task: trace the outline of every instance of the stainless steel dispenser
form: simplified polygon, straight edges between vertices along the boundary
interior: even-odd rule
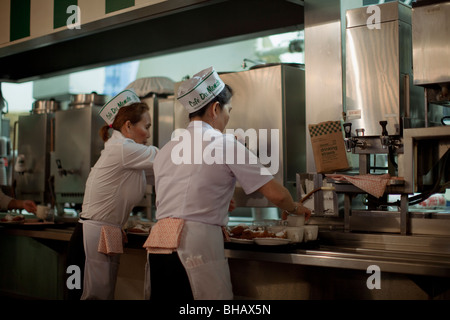
[[[55,112],[55,149],[51,159],[52,172],[54,179],[54,191],[56,203],[60,213],[65,203],[74,204],[82,204],[85,188],[85,184],[91,168],[95,163],[99,157],[104,144],[99,134],[99,130],[105,123],[98,114],[102,105],[105,103],[105,96],[93,93],[89,94],[73,95],[68,110]]]
[[[424,127],[423,89],[413,84],[411,8],[399,2],[392,2],[378,5],[379,10],[378,21],[373,19],[373,14],[364,7],[346,11],[346,101],[344,130],[347,150],[359,155],[359,170],[361,174],[369,173],[371,165],[375,167],[383,167],[386,163],[389,173],[394,176],[403,176],[402,156],[403,152],[402,134],[405,128]],[[377,154],[388,155],[386,162],[376,165]],[[372,161],[369,155],[374,155]],[[371,24],[375,20],[377,24]]]
[[[38,203],[48,204],[52,202],[51,191],[52,187],[50,169],[50,153],[54,149],[55,125],[54,119],[56,111],[60,110],[60,103],[53,100],[38,100],[33,103],[32,110],[30,115],[19,116],[17,124],[18,134],[18,151],[15,167],[15,171],[13,176],[16,186],[16,197],[20,199],[31,199]]]
[[[148,140],[148,145],[153,145],[160,148],[170,141],[171,135],[174,129],[174,89],[175,83],[170,78],[164,77],[147,77],[143,78],[140,78],[134,81],[127,86],[127,89],[133,89],[139,97],[141,101],[147,104],[149,108],[149,113],[152,121],[151,136]]]
[[[432,86],[432,82],[439,78],[444,82],[449,70],[448,49],[448,41],[443,43],[439,39],[448,35],[448,20],[443,12],[448,12],[449,4],[433,5],[425,9],[420,9],[422,16],[417,18],[418,11],[398,2],[376,5],[380,10],[379,29],[368,25],[370,13],[366,7],[347,11],[346,48],[346,111],[345,138],[348,150],[359,155],[359,173],[383,173],[387,171],[392,176],[398,176],[398,179],[391,180],[382,199],[367,198],[361,207],[354,206],[351,199],[357,194],[365,193],[352,186],[336,183],[336,192],[345,193],[344,230],[351,231],[399,232],[404,235],[409,234],[430,234],[449,235],[448,220],[438,213],[412,207],[438,191],[443,181],[449,181],[448,166],[449,139],[450,131],[444,126],[429,128],[430,122],[427,118],[431,114],[427,108],[429,101],[422,86]],[[370,161],[370,155],[387,154],[386,162],[375,164]],[[355,129],[359,130],[360,135],[352,135],[352,124]],[[389,197],[399,195],[399,200],[389,202]],[[441,65],[437,68],[433,68],[437,63],[438,58]],[[434,24],[439,22],[439,34]],[[441,83],[437,88],[444,88],[446,83]],[[437,76],[440,67],[441,73],[443,77]],[[435,14],[443,19],[433,18]],[[445,90],[439,92],[444,95]]]
[[[149,111],[152,121],[152,125],[151,136],[147,143],[149,145],[153,145],[160,148],[166,144],[171,138],[172,133],[174,129],[174,98],[173,94],[168,96],[160,95],[156,94],[152,94],[151,96],[141,99],[141,101],[146,103],[149,107]]]
[[[258,140],[267,141],[267,150],[271,150],[273,144],[275,144],[275,154],[271,154],[272,158],[278,155],[279,167],[274,178],[290,190],[294,198],[296,198],[296,173],[306,171],[306,138],[305,115],[305,73],[302,65],[294,66],[282,65],[266,66],[246,71],[220,74],[221,79],[233,89],[232,107],[233,107],[229,122],[226,129],[241,129],[245,132],[249,129],[254,129],[258,135]],[[256,192],[247,196],[241,187],[237,184],[234,197],[237,207],[272,207],[273,205],[264,197],[260,193]],[[187,113],[182,105],[176,100],[175,105],[175,128],[185,128],[189,121]],[[271,131],[278,133],[277,140],[272,141]],[[270,167],[273,163],[267,163],[266,167]]]
[[[420,127],[424,125],[424,116],[422,102],[423,92],[420,88],[413,85],[412,52],[411,8],[399,2],[392,2],[378,5],[380,11],[378,25],[371,25],[372,14],[367,12],[367,6],[346,11],[346,121],[352,125],[353,129],[364,129],[364,136],[401,136],[403,127]],[[384,127],[380,125],[380,121],[385,121]],[[387,138],[381,141],[387,143]]]
[[[344,230],[386,231],[386,225],[379,226],[380,217],[396,218],[392,224],[403,234],[409,233],[407,222],[408,210],[408,195],[405,187],[403,154],[403,133],[405,128],[424,127],[423,89],[413,85],[411,8],[399,2],[391,2],[375,6],[379,9],[373,12],[366,7],[346,11],[346,55],[345,66],[346,74],[345,119],[344,128],[347,151],[359,155],[359,174],[378,173],[388,173],[393,177],[402,177],[398,179],[392,179],[382,199],[376,199],[368,195],[362,208],[356,209],[351,200],[355,194],[364,193],[356,188],[336,184],[336,191],[345,194]],[[400,194],[399,210],[395,212],[382,211],[388,204],[388,194]]]

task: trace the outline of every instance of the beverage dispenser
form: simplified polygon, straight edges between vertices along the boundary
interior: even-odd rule
[[[54,150],[55,136],[55,112],[60,110],[60,102],[53,100],[38,100],[33,103],[32,109],[29,115],[19,116],[17,124],[18,136],[18,150],[16,159],[14,159],[15,167],[13,178],[13,182],[16,185],[15,192],[17,199],[30,199],[43,204],[52,203],[52,198],[51,193],[52,187],[50,169],[50,153]]]
[[[104,144],[99,134],[100,128],[105,124],[102,118],[98,114],[102,106],[105,102],[105,96],[94,93],[88,94],[79,94],[71,96],[71,102],[67,110],[55,112],[55,146],[51,161],[52,173],[54,177],[54,189],[55,199],[59,214],[68,203],[70,207],[80,208],[83,201],[85,184],[91,168],[95,163],[99,157]]]

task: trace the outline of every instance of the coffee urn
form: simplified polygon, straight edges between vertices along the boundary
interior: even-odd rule
[[[55,112],[55,147],[51,161],[52,173],[54,177],[54,192],[58,215],[63,215],[64,207],[69,207],[79,209],[83,201],[85,184],[91,168],[95,163],[99,157],[104,144],[99,134],[99,130],[105,123],[98,114],[107,97],[96,93],[73,95],[67,110]]]
[[[17,124],[18,136],[18,149],[13,179],[16,186],[15,194],[18,199],[31,199],[38,203],[46,204],[52,202],[51,192],[50,165],[50,154],[54,147],[55,127],[55,112],[60,109],[60,102],[53,100],[38,100],[33,103],[31,113],[28,115],[19,116]]]

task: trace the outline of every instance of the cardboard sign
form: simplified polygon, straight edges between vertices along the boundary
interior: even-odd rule
[[[328,173],[348,169],[349,167],[340,121],[329,121],[325,122],[322,122],[318,124],[312,124],[308,126],[310,134],[316,169],[318,173]]]

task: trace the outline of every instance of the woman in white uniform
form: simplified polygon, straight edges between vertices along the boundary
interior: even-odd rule
[[[288,190],[274,180],[273,176],[264,174],[259,160],[232,135],[222,134],[229,120],[231,109],[231,88],[225,85],[213,68],[207,68],[180,85],[177,98],[189,112],[190,123],[186,130],[179,130],[173,137],[159,152],[154,162],[157,217],[158,221],[154,226],[144,246],[148,250],[147,295],[150,299],[170,299],[174,300],[191,299],[232,299],[233,295],[228,264],[224,251],[223,227],[228,224],[228,211],[237,180],[247,194],[258,191],[280,208],[294,214],[305,214],[309,219],[310,211],[298,203],[294,202]],[[253,157],[255,162],[249,161]]]
[[[146,146],[151,124],[148,105],[140,102],[136,94],[131,90],[125,90],[116,96],[103,107],[100,113],[107,123],[101,130],[100,134],[105,142],[105,146],[100,157],[92,169],[87,180],[80,219],[70,241],[67,265],[77,265],[84,272],[84,276],[81,299],[113,299],[120,255],[123,251],[122,230],[132,210],[143,198],[146,188],[146,176],[153,176],[153,162],[158,150],[155,146]],[[81,290],[71,289],[69,293],[69,298],[80,298]],[[114,130],[110,138],[108,133],[110,127]]]

